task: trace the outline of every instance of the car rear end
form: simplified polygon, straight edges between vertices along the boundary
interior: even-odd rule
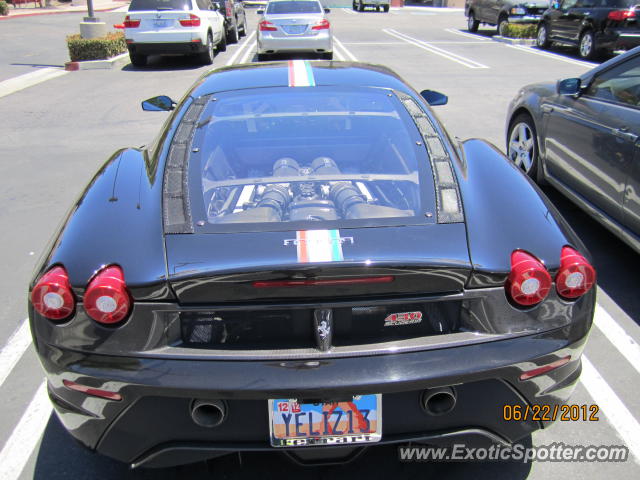
[[[549,2],[537,0],[529,2],[515,3],[508,11],[508,23],[530,24],[534,24],[538,23],[541,18],[545,10],[549,7]]]
[[[333,52],[331,24],[325,16],[322,6],[318,1],[304,0],[300,1],[278,0],[269,3],[262,18],[259,22],[257,40],[259,54],[266,54],[300,52],[312,52],[329,55]]]
[[[628,0],[621,3],[617,2],[621,6],[607,12],[603,30],[598,38],[600,47],[610,52],[618,53],[627,51],[640,45],[640,10],[634,1]]]
[[[194,0],[132,0],[131,4],[124,22],[124,32],[129,51],[134,54],[142,55],[161,54],[188,54],[201,52],[205,47],[207,40],[207,21],[205,17],[198,14]]]
[[[197,461],[234,452],[281,449],[301,460],[325,458],[346,461],[361,447],[378,443],[417,442],[437,445],[511,443],[543,426],[545,419],[515,419],[504,414],[535,404],[557,406],[569,396],[580,374],[580,356],[593,313],[595,292],[581,286],[578,276],[589,273],[584,257],[571,250],[547,265],[514,246],[509,269],[483,273],[471,259],[454,154],[437,123],[412,96],[392,89],[320,85],[325,69],[290,63],[263,67],[262,75],[288,78],[288,86],[224,91],[185,101],[162,149],[164,170],[152,184],[162,215],[166,264],[150,273],[146,283],[129,274],[142,259],[110,265],[107,256],[66,259],[56,251],[31,288],[30,318],[37,349],[49,379],[49,392],[63,423],[74,436],[92,449],[136,466],[165,466]],[[74,237],[86,222],[72,221],[58,244],[71,251],[88,240],[87,234]],[[112,209],[136,194],[107,181],[103,191],[121,192]],[[129,160],[98,178],[123,178],[135,164]],[[91,221],[87,197],[74,214]],[[147,210],[137,211],[134,226]]]

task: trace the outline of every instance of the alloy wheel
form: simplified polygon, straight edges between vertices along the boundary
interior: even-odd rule
[[[529,124],[525,122],[520,122],[512,127],[509,139],[508,152],[509,159],[526,173],[529,174],[534,166],[535,154],[535,136]]]

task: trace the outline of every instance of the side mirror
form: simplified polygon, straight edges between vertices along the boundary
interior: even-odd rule
[[[260,9],[262,10],[257,10],[256,14],[261,15],[262,15],[264,14],[264,10]]]
[[[162,95],[163,96],[157,96],[146,100],[141,103],[142,109],[145,111],[169,111],[173,110],[177,104],[170,97]]]
[[[448,97],[440,92],[429,90],[423,90],[420,94],[427,102],[430,106],[434,106],[445,105],[448,103]]]
[[[580,78],[570,78],[562,80],[557,83],[557,92],[562,95],[573,96],[578,96],[581,91],[581,82]]]
[[[331,12],[332,11],[328,8],[324,8],[324,13],[327,14]]]

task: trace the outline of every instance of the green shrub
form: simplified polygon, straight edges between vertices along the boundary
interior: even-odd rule
[[[67,44],[71,61],[95,60],[106,59],[128,51],[123,32],[115,32],[109,33],[104,37],[91,39],[84,39],[78,34],[67,36]]]
[[[504,32],[504,36],[510,38],[535,38],[537,31],[537,24],[516,24],[510,23],[505,26]]]
[[[4,15],[5,16],[9,14],[9,7],[7,2],[3,0],[0,0],[0,15]]]

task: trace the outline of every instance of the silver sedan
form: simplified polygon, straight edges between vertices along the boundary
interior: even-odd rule
[[[266,9],[257,11],[262,17],[258,25],[257,46],[259,60],[265,60],[274,53],[313,52],[322,55],[323,58],[332,59],[333,54],[332,35],[330,21],[324,16],[330,9],[325,9],[318,0],[272,0],[267,5]]]

